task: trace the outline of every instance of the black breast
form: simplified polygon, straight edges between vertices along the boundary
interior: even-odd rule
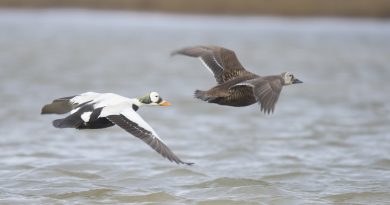
[[[85,123],[80,125],[77,129],[100,129],[110,127],[114,125],[114,123],[113,123],[106,118],[97,118],[96,120]]]
[[[100,108],[94,109],[90,116],[90,118],[88,122],[85,122],[77,127],[77,129],[97,129],[106,128],[114,125],[114,123],[113,123],[106,118],[104,117],[102,118],[101,116],[99,119],[99,115],[100,115],[103,108],[104,107]]]

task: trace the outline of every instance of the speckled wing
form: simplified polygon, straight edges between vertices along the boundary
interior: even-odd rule
[[[178,164],[185,164],[190,165],[194,163],[184,162],[175,155],[169,148],[157,135],[154,131],[136,112],[131,109],[126,109],[119,114],[106,116],[106,118],[112,122],[125,130],[136,137],[142,140],[146,143],[165,158]]]
[[[225,82],[238,76],[255,75],[255,74],[246,71],[240,63],[236,56],[234,52],[228,49],[222,47],[214,46],[197,46],[193,47],[189,47],[178,50],[173,52],[172,55],[176,55],[179,54],[188,56],[193,57],[198,57],[202,62],[205,66],[207,68],[212,72],[217,82],[217,83],[221,84]]]
[[[231,89],[240,89],[240,86],[247,86],[252,88],[253,92],[254,95],[258,102],[260,106],[262,111],[267,114],[273,113],[280,94],[283,86],[282,83],[281,79],[277,78],[278,79],[268,80],[260,77],[255,79],[245,81],[241,83],[235,85],[230,88]]]

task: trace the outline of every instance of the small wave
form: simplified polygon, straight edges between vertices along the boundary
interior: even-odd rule
[[[351,192],[349,193],[337,194],[324,197],[323,198],[332,202],[341,203],[352,203],[371,204],[385,204],[389,202],[390,200],[390,196],[388,192]]]
[[[84,172],[76,171],[72,171],[61,169],[56,169],[57,172],[65,175],[79,178],[86,179],[98,179],[102,178],[101,176],[96,174]]]
[[[64,158],[64,156],[59,154],[47,152],[34,152],[32,153],[22,153],[14,155],[16,156],[21,157],[25,157],[42,158]]]
[[[260,204],[258,203],[251,203],[247,201],[231,200],[207,200],[205,201],[201,201],[198,203],[196,204],[201,205],[228,205],[226,204],[233,205],[239,205],[246,204],[244,205],[256,204]]]
[[[161,173],[155,176],[160,177],[165,177],[176,176],[174,177],[181,176],[200,176],[204,177],[208,176],[204,174],[199,172],[196,172],[190,169],[180,168],[172,170],[171,170]]]
[[[196,184],[192,185],[188,185],[185,187],[194,188],[201,188],[220,187],[233,187],[252,186],[257,186],[255,185],[263,186],[267,186],[270,184],[266,182],[265,181],[252,179],[240,178],[232,178],[222,177],[224,178],[219,178],[212,180]]]
[[[110,195],[110,193],[115,191],[116,190],[101,188],[103,189],[92,189],[85,191],[71,192],[59,194],[51,194],[46,196],[52,198],[57,199],[65,199],[78,197],[89,198],[103,198],[109,195]]]
[[[390,159],[381,159],[379,160],[374,161],[376,162],[371,163],[371,166],[374,167],[379,168],[386,169],[386,170],[390,168]]]
[[[29,156],[40,158],[65,158],[64,156],[56,153],[46,152],[37,152],[33,153]]]
[[[285,180],[298,178],[308,176],[306,175],[310,175],[309,173],[301,172],[291,172],[287,173],[279,174],[265,176],[261,179],[270,180]]]
[[[148,194],[142,195],[117,195],[112,197],[112,199],[117,200],[122,203],[132,203],[139,202],[137,203],[148,202],[166,202],[178,200],[178,198],[169,194],[165,192],[157,192],[155,193]]]

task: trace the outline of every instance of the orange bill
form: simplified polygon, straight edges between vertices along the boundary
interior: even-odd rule
[[[158,104],[161,106],[169,106],[172,104],[169,102],[164,100],[160,103]]]

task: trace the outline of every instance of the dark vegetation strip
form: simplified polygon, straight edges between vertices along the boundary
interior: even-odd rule
[[[11,8],[74,8],[101,9],[114,9],[140,11],[153,11],[179,13],[208,14],[262,15],[308,16],[346,16],[357,17],[361,16],[370,17],[390,17],[390,0],[190,0],[98,0],[0,0],[0,7]]]

